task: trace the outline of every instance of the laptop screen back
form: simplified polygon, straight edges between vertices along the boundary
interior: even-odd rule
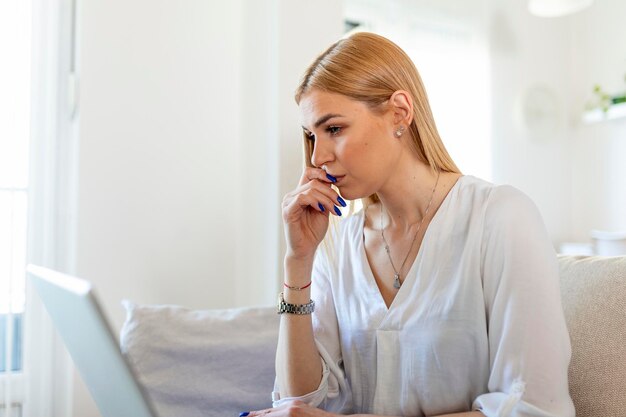
[[[117,341],[96,299],[92,286],[89,282],[45,268],[29,265],[27,270],[34,286],[49,313],[75,364],[97,405],[103,417],[157,417],[121,352]]]

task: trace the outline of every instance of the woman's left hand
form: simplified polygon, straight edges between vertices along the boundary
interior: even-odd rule
[[[271,408],[263,410],[253,411],[249,412],[248,417],[266,416],[269,417],[334,417],[336,415],[311,406],[301,401],[292,401],[294,402],[287,403],[276,408]],[[245,416],[245,413],[241,414]]]

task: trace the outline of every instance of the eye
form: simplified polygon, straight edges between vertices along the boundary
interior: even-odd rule
[[[330,136],[335,136],[339,134],[341,131],[341,127],[337,126],[329,126],[325,129],[332,135]]]

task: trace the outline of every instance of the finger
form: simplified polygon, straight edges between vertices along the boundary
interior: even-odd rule
[[[323,170],[319,168],[310,167],[306,167],[301,177],[299,185],[303,185],[313,180],[318,180],[323,182],[329,184],[335,183],[337,179],[328,174]]]
[[[298,187],[294,190],[286,195],[283,200],[284,203],[289,201],[296,196],[301,193],[303,193],[310,189],[314,189],[320,192],[326,196],[333,201],[333,204],[342,207],[346,207],[347,205],[346,201],[339,195],[335,189],[327,186],[319,181],[314,180]]]
[[[306,208],[308,206],[317,211],[321,213],[328,214],[336,214],[335,207],[332,200],[322,193],[317,190],[311,189],[299,194],[295,197],[293,201],[293,205],[298,206],[302,209]],[[292,206],[294,209],[296,208]]]
[[[274,409],[273,408],[269,408],[267,409],[259,410],[240,413],[239,417],[252,417],[265,416],[271,413]]]
[[[321,184],[317,181],[313,181],[302,187],[303,190],[307,188],[314,189],[323,194],[332,201],[332,204],[338,207],[347,207],[346,201],[339,195],[335,189],[326,186]],[[325,207],[329,208],[328,206]]]
[[[331,214],[337,214],[332,207],[332,202],[320,203],[325,197],[310,190],[314,194],[308,193],[300,194],[294,197],[284,209],[282,215],[284,223],[293,224],[301,222],[306,212],[310,215],[319,215],[327,217]]]
[[[298,212],[308,207],[310,207],[322,213],[327,212],[325,205],[327,206],[329,202],[332,203],[329,199],[322,194],[312,189],[307,189],[298,193],[289,194],[284,197],[282,206],[283,212]],[[315,195],[322,197],[315,199]]]
[[[324,186],[318,181],[312,181],[287,194],[283,199],[283,210],[290,206],[294,200],[301,194],[319,196],[317,204],[311,204],[309,200],[305,200],[302,205],[310,204],[314,209],[317,205],[322,212],[329,211],[337,215],[342,215],[338,209],[340,207],[346,207],[347,205],[344,199],[340,197],[334,189]]]

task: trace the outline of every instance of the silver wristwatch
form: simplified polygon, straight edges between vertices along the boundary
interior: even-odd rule
[[[310,314],[314,312],[315,304],[313,300],[311,300],[306,304],[291,304],[284,301],[284,296],[282,292],[279,295],[279,297],[277,313],[280,314],[286,313],[300,315],[306,315]]]

